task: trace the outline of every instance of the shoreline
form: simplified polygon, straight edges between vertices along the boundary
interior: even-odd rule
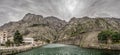
[[[83,46],[79,46],[79,47],[91,49],[92,49],[105,50],[116,51],[120,51],[120,44],[113,44],[109,45],[105,44],[97,44],[99,45],[95,45]]]
[[[16,47],[6,47],[6,49],[2,48],[4,49],[0,49],[0,55],[6,55],[13,54],[17,54],[23,52],[25,52],[38,47],[41,47],[43,45],[34,46],[30,45],[32,46],[28,46],[26,47],[24,46],[20,47],[22,46]]]
[[[120,44],[109,44],[111,45],[107,44],[99,44],[101,43],[97,44],[91,44],[85,45],[73,44],[59,43],[62,44],[71,45],[81,47],[81,48],[94,49],[105,50],[109,50],[113,51],[111,50],[120,51]],[[56,43],[55,42],[55,44],[56,44]]]
[[[17,48],[12,48],[12,49],[4,49],[0,51],[0,55],[7,55],[7,54],[18,54],[18,53],[26,52],[27,51],[34,49],[48,44],[44,44],[44,45],[37,45],[37,46],[29,46],[29,47],[26,47],[24,46],[24,48],[18,47]],[[118,49],[111,48],[109,49],[109,48],[104,48],[105,46],[100,47],[100,45],[97,45],[97,46],[90,46],[90,45],[89,46],[85,46],[84,47],[79,45],[75,45],[75,44],[68,44],[69,45],[77,46],[81,48],[85,48],[86,49],[104,50],[105,51],[107,50],[107,51],[120,51],[120,48]],[[54,43],[53,43],[54,44]],[[56,44],[56,43],[55,44]],[[110,46],[111,47],[111,46]],[[120,46],[119,47],[120,47]]]

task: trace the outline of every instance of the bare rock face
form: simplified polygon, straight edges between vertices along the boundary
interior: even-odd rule
[[[40,15],[37,15],[29,13],[25,15],[22,20],[15,22],[11,22],[7,23],[0,27],[0,31],[7,31],[9,32],[9,36],[12,37],[15,31],[18,30],[21,32],[24,37],[31,37],[35,38],[35,40],[49,41],[58,43],[69,44],[79,45],[82,46],[87,47],[93,45],[91,46],[98,44],[97,36],[99,32],[103,30],[112,29],[118,31],[120,31],[120,19],[114,18],[88,18],[90,17],[77,18],[73,17],[69,22],[67,22],[63,20],[61,20],[56,17],[51,16],[47,17],[44,17]]]
[[[47,23],[48,25],[49,23],[49,26],[57,31],[61,31],[59,30],[65,26],[67,22],[63,20],[62,21],[56,17],[51,16],[49,17],[45,17],[45,19],[44,19]]]
[[[58,35],[57,35],[59,30],[64,26],[66,25],[66,22],[55,17],[45,17],[44,19],[44,17],[40,15],[37,15],[29,13],[25,15],[22,20],[21,20],[17,22],[13,22],[7,23],[0,27],[0,30],[3,31],[7,31],[11,34],[10,35],[8,35],[12,37],[15,31],[18,30],[22,33],[24,37],[32,37],[36,39],[37,40],[47,41],[46,40],[54,41],[56,37],[58,37]]]
[[[31,20],[35,21],[39,21],[44,18],[42,17],[44,16],[38,15],[36,15],[34,14],[29,13],[25,15],[22,20],[27,21],[31,21]]]
[[[88,18],[90,17],[77,18],[73,17],[75,18],[72,18],[69,22],[60,32],[62,34],[60,34],[57,42],[61,43],[70,44],[78,45],[86,47],[91,46],[97,45],[98,43],[97,36],[100,31],[110,29],[118,31],[120,31],[120,21],[119,23],[120,20],[116,18]]]

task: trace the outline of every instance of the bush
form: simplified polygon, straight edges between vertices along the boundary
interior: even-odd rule
[[[13,43],[9,40],[7,40],[7,42],[5,44],[7,47],[11,45]]]
[[[106,43],[109,37],[113,42],[113,43],[118,42],[119,42],[120,38],[120,32],[116,32],[111,30],[103,30],[105,31],[101,31],[98,35],[98,39],[101,43],[102,42]]]
[[[49,26],[46,24],[32,24],[30,27],[42,26]]]
[[[112,38],[113,42],[119,42],[120,38],[120,32],[116,32],[114,33]]]

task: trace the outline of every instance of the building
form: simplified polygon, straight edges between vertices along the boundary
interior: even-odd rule
[[[23,42],[25,43],[34,44],[34,39],[29,37],[30,38],[23,38]]]
[[[2,32],[0,32],[0,44],[6,44],[4,43],[8,40],[8,36],[6,31]]]
[[[14,42],[13,39],[13,37],[8,35],[8,32],[6,31],[0,31],[0,44],[4,44],[9,40],[13,42]],[[23,42],[26,44],[34,44],[34,38],[26,37],[27,38],[23,38]]]

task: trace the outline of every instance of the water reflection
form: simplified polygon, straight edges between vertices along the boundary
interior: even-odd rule
[[[38,48],[34,49],[30,51],[17,54],[15,55],[120,55],[120,51],[113,51],[101,50],[89,49],[85,49],[74,46],[66,45],[60,45],[62,44],[58,45],[60,44],[55,45],[57,44],[53,44],[51,45],[49,45]],[[50,47],[52,46],[52,48]]]

